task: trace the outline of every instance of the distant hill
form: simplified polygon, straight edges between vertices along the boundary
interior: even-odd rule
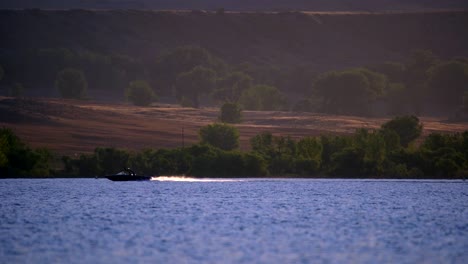
[[[90,50],[105,53],[119,53],[144,59],[153,58],[162,52],[184,45],[196,45],[207,49],[231,63],[250,62],[283,66],[307,64],[319,71],[377,63],[390,60],[397,61],[406,60],[411,51],[417,49],[427,49],[442,57],[468,56],[468,12],[384,13],[305,13],[292,12],[272,13],[228,13],[221,15],[215,13],[191,12],[162,12],[127,10],[101,11],[78,10],[62,11],[20,10],[0,10],[0,52],[6,52],[39,48],[68,48],[74,50]]]
[[[291,10],[324,11],[411,11],[415,11],[441,9],[468,9],[468,1],[464,0],[2,0],[0,3],[0,8],[35,8],[58,9],[83,8],[102,9],[155,9],[159,10],[164,9],[205,9],[210,10],[220,8],[239,11],[254,10]]]

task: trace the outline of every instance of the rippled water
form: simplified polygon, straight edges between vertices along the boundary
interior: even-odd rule
[[[459,181],[378,181],[356,180],[257,180],[199,181],[180,178],[176,181],[112,182],[105,179],[50,179],[42,180],[22,179],[0,180],[0,263],[201,263],[370,263],[466,263],[468,256],[468,183]]]

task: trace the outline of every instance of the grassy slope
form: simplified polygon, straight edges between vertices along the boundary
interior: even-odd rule
[[[161,12],[126,10],[102,11],[78,10],[67,11],[0,10],[0,51],[16,49],[62,47],[95,50],[107,53],[116,52],[144,58],[151,58],[164,51],[180,45],[197,45],[207,48],[230,62],[254,61],[261,63],[270,63],[281,66],[294,66],[300,64],[307,64],[319,71],[391,60],[404,60],[412,49],[430,49],[442,57],[468,56],[468,12],[385,13],[313,13],[227,13],[223,15],[198,12]]]
[[[13,128],[20,137],[35,147],[46,147],[63,154],[73,155],[74,153],[91,152],[98,146],[109,146],[139,150],[144,148],[177,147],[182,145],[182,128],[184,128],[185,143],[190,144],[198,141],[197,131],[200,127],[216,121],[218,114],[216,109],[200,109],[182,108],[172,105],[158,105],[146,108],[132,106],[125,104],[107,104],[67,100],[49,99],[22,100],[0,97],[0,127],[6,127]],[[241,140],[241,146],[244,150],[249,148],[249,138],[263,131],[269,131],[277,135],[288,135],[294,137],[311,136],[330,133],[335,134],[346,134],[354,132],[358,128],[376,128],[389,119],[379,118],[371,118],[283,112],[259,112],[247,111],[244,115],[244,122],[236,127],[240,128]],[[437,118],[421,118],[424,124],[425,134],[435,131],[442,132],[460,132],[468,130],[468,123],[449,123]]]

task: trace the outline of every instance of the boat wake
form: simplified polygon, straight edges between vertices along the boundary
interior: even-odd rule
[[[238,182],[243,180],[237,179],[229,179],[209,178],[197,178],[181,176],[160,176],[158,177],[153,177],[152,176],[151,181],[163,181],[182,182]]]

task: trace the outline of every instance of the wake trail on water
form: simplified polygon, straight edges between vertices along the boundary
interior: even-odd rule
[[[229,179],[209,178],[197,178],[181,176],[160,176],[158,177],[153,177],[152,176],[151,181],[168,181],[177,182],[239,182],[243,180],[237,179]]]

